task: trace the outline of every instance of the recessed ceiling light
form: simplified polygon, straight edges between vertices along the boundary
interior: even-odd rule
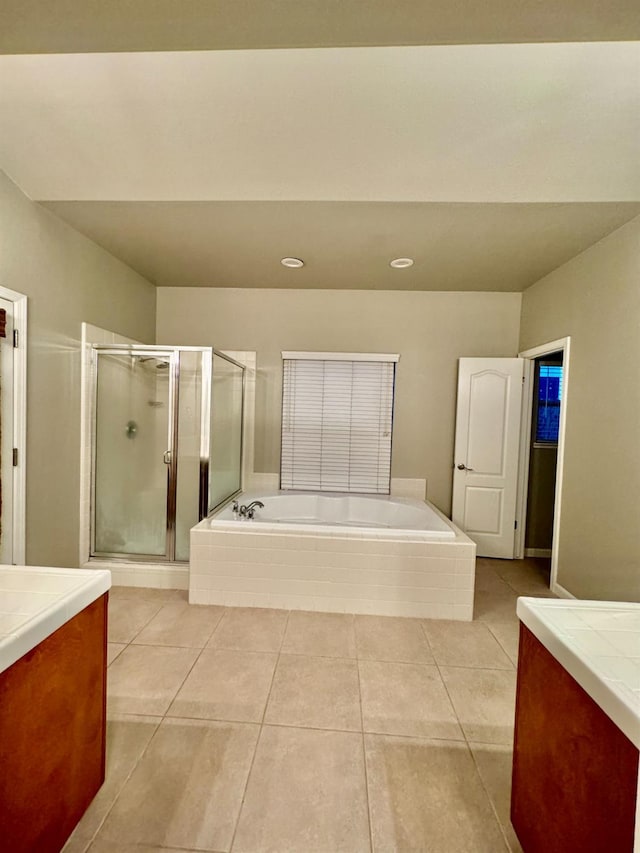
[[[414,260],[410,258],[398,258],[390,261],[390,267],[397,269],[401,269],[410,267],[414,264]]]
[[[281,259],[281,264],[286,267],[291,268],[300,268],[304,266],[304,261],[298,258],[290,257],[286,257]]]

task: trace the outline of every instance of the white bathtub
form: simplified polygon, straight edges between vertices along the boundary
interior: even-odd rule
[[[381,538],[395,538],[400,531],[409,531],[429,539],[454,539],[456,534],[450,523],[425,502],[384,496],[374,496],[286,491],[259,495],[243,495],[239,503],[247,505],[256,499],[264,504],[263,508],[256,507],[253,520],[235,516],[230,503],[210,520],[210,526],[220,529],[225,521],[234,525],[238,523],[250,525],[265,532],[269,530],[281,534],[285,532],[299,533],[298,525],[305,525],[308,532],[336,535],[336,528],[349,528],[349,534],[372,533]]]
[[[472,619],[475,570],[475,544],[432,505],[422,501],[388,497],[299,492],[244,494],[237,500],[246,505],[257,499],[263,503],[252,520],[234,517],[230,504],[192,529],[189,592],[189,601],[195,604],[216,604],[468,620]]]

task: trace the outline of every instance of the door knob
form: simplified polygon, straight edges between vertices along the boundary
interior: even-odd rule
[[[469,468],[465,465],[461,463],[457,465],[458,470],[474,471],[473,470],[475,469]]]

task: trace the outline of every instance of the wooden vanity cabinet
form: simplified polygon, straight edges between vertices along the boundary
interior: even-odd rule
[[[106,634],[108,593],[104,593],[0,674],[0,849],[9,853],[58,853],[104,781],[105,773],[106,689]]]

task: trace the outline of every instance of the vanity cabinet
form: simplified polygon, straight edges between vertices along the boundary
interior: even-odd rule
[[[58,853],[105,779],[106,692],[106,638],[109,573],[67,570],[23,568],[25,582],[20,590],[19,572],[13,567],[0,567],[0,814],[0,849],[18,853]]]
[[[512,786],[511,820],[525,853],[630,853],[640,851],[639,830],[637,823],[640,732],[640,606],[592,602],[519,599],[520,632]]]

